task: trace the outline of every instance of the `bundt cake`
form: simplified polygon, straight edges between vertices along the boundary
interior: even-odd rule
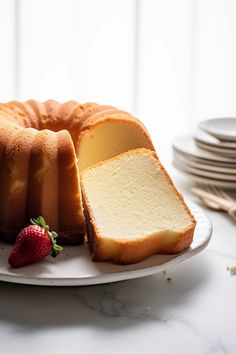
[[[192,241],[196,222],[182,197],[177,191],[154,151],[146,149],[138,149],[129,151],[85,169],[81,174],[81,183],[88,239],[93,260],[102,261],[111,261],[115,263],[126,264],[137,262],[156,253],[166,253],[170,254],[182,251],[189,247]]]
[[[25,224],[29,222],[29,218],[41,215],[46,219],[51,228],[58,232],[60,244],[79,244],[83,242],[85,225],[81,200],[79,172],[95,163],[115,156],[128,150],[142,147],[154,150],[150,137],[142,123],[128,113],[109,106],[104,106],[93,103],[80,104],[74,100],[61,104],[51,99],[43,103],[32,100],[23,103],[14,101],[8,103],[0,104],[0,238],[8,242],[14,242],[17,233]]]

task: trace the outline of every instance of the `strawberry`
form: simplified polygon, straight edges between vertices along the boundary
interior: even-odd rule
[[[36,219],[31,219],[31,225],[28,226],[21,230],[17,237],[14,245],[8,260],[9,264],[13,267],[19,267],[39,261],[46,257],[51,252],[52,257],[56,257],[62,249],[62,247],[56,244],[57,233],[53,231],[49,231],[49,227],[42,216],[40,216]]]

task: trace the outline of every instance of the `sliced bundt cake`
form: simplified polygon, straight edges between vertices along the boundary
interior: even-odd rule
[[[53,100],[49,100],[43,103],[32,100],[25,102],[18,102],[14,101],[4,104],[0,104],[0,238],[9,242],[14,242],[17,233],[25,224],[29,222],[29,218],[41,215],[46,219],[48,224],[59,234],[59,242],[66,244],[78,244],[84,241],[84,220],[80,188],[79,171],[96,163],[115,156],[131,149],[142,147],[150,149],[154,149],[148,133],[141,122],[127,113],[110,106],[103,106],[92,103],[79,104],[75,101],[71,101],[61,104]]]

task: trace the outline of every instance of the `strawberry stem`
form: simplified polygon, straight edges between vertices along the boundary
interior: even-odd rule
[[[63,249],[63,247],[59,246],[56,242],[58,235],[55,231],[49,231],[49,225],[47,225],[45,219],[41,216],[37,217],[39,218],[34,218],[30,219],[31,224],[33,225],[37,225],[45,229],[50,237],[52,242],[52,251],[51,253],[52,257],[56,257]]]

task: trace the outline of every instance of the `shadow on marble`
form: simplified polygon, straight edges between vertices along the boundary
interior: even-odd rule
[[[36,331],[46,327],[74,326],[94,326],[104,328],[109,330],[124,329],[128,326],[141,325],[147,321],[168,322],[169,318],[173,318],[172,310],[177,308],[181,314],[181,308],[191,299],[192,295],[201,292],[201,288],[208,282],[207,259],[205,255],[198,255],[192,260],[181,264],[172,269],[165,274],[161,273],[156,275],[143,278],[115,283],[83,287],[41,287],[0,283],[0,322],[18,325],[20,331]],[[171,276],[171,280],[166,279]]]

